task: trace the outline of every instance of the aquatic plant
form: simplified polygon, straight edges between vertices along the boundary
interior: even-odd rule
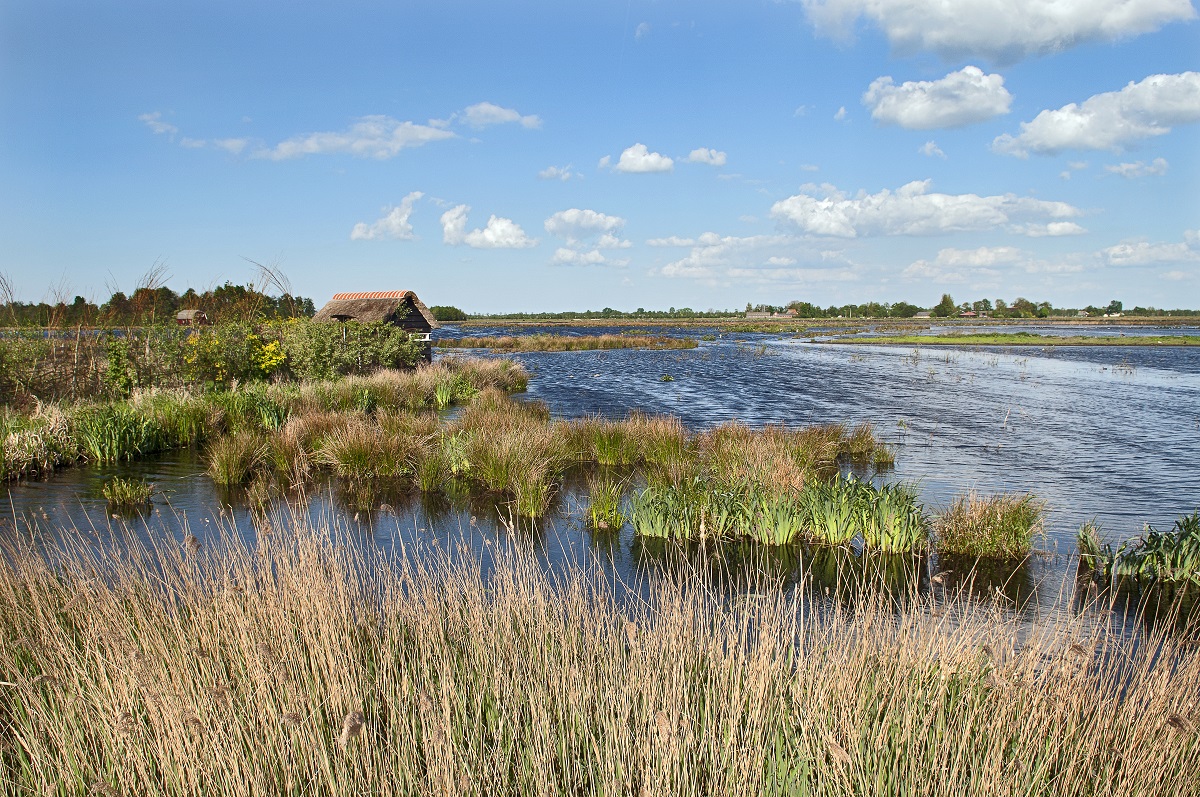
[[[933,525],[939,551],[971,556],[1013,559],[1022,558],[1030,553],[1032,538],[1043,529],[1045,504],[1031,494],[1003,494],[981,497],[973,493],[959,497],[943,512],[935,517]]]
[[[1200,510],[1178,518],[1170,531],[1160,532],[1148,525],[1140,537],[1125,541],[1114,553],[1110,544],[1101,544],[1098,527],[1093,524],[1086,524],[1079,529],[1078,538],[1081,562],[1086,569],[1105,581],[1146,586],[1188,584],[1200,587]]]
[[[100,464],[132,459],[157,450],[154,424],[150,419],[140,414],[131,405],[123,403],[80,407],[72,416],[73,431],[82,455],[89,463]]]
[[[587,494],[588,498],[587,517],[590,525],[598,530],[617,531],[626,523],[622,508],[625,483],[606,471],[588,477]]]
[[[799,539],[805,525],[805,516],[798,500],[790,494],[760,494],[752,505],[753,517],[747,528],[748,535],[755,541],[765,545],[781,546],[791,544]]]
[[[799,508],[802,514],[806,533],[815,541],[828,545],[839,545],[849,542],[860,529],[860,521],[858,514],[862,485],[854,479],[844,479],[839,476],[830,481],[810,484],[800,495]]]
[[[102,484],[101,494],[110,504],[120,507],[133,507],[148,503],[154,491],[154,486],[144,480],[115,477]]]
[[[865,547],[885,553],[908,553],[924,549],[928,541],[929,522],[917,500],[916,492],[911,486],[900,484],[888,484],[878,489],[864,483],[859,491],[858,523]]]

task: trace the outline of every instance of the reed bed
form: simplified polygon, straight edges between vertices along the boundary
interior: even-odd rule
[[[119,477],[114,477],[103,484],[101,488],[101,494],[112,506],[124,508],[134,508],[148,503],[154,491],[154,486],[146,481],[138,479],[126,479]]]
[[[487,569],[469,552],[405,559],[358,546],[337,530],[277,517],[254,550],[235,540],[209,540],[103,557],[86,546],[41,553],[10,548],[0,570],[0,724],[0,779],[9,793],[48,795],[120,794],[197,795],[717,794],[722,795],[1195,795],[1200,764],[1200,651],[1161,630],[1135,640],[1085,616],[1061,614],[1031,627],[983,602],[918,596],[898,604],[881,596],[834,605],[767,579],[746,585],[754,600],[734,599],[698,578],[655,578],[646,600],[624,601],[601,572],[569,564],[552,575],[521,545],[493,550]]]
[[[628,349],[691,349],[699,346],[695,339],[664,336],[636,335],[572,335],[534,334],[523,335],[480,336],[457,338],[440,338],[433,343],[438,348],[456,348],[487,349],[510,352],[553,352]]]

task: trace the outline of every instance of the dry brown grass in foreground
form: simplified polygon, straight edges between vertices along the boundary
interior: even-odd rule
[[[361,551],[334,532],[276,521],[256,550],[231,542],[102,559],[84,549],[51,555],[20,553],[0,568],[0,781],[6,794],[62,795],[659,794],[1196,795],[1200,781],[1200,652],[1168,636],[1134,643],[1085,620],[1057,620],[1025,632],[996,609],[965,601],[933,608],[925,598],[898,609],[883,599],[820,611],[804,593],[757,584],[750,599],[726,600],[700,584],[660,580],[650,603],[624,608],[600,574],[575,568],[556,580],[539,569],[528,550],[503,554],[487,580],[472,556],[416,564]]]

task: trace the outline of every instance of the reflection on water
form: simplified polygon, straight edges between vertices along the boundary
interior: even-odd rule
[[[478,555],[517,534],[535,540],[547,565],[600,562],[620,581],[634,586],[644,572],[684,567],[733,584],[745,572],[765,572],[786,582],[834,589],[841,574],[902,589],[971,590],[977,594],[1001,594],[1015,605],[1062,606],[1073,592],[1075,532],[1079,525],[1094,518],[1113,540],[1137,534],[1146,522],[1161,528],[1200,505],[1200,352],[1193,348],[946,349],[812,344],[805,338],[760,334],[722,334],[717,329],[674,330],[673,334],[717,337],[692,350],[512,354],[534,373],[527,397],[544,401],[558,418],[594,414],[621,417],[631,410],[676,414],[692,429],[736,420],[752,425],[870,421],[896,451],[896,468],[884,478],[916,483],[925,506],[934,511],[962,492],[1032,491],[1051,508],[1042,552],[1016,569],[941,558],[889,563],[852,551],[801,548],[776,551],[729,546],[705,552],[636,539],[628,526],[616,532],[594,532],[583,525],[581,485],[569,481],[546,521],[518,523],[496,502],[463,497],[422,500],[391,484],[364,495],[330,480],[297,506],[311,518],[338,515],[366,543],[419,550],[423,544],[464,544]],[[251,497],[241,490],[220,490],[207,478],[197,452],[176,452],[160,458],[115,466],[69,469],[48,480],[8,485],[10,512],[0,522],[0,536],[36,525],[42,535],[62,529],[102,541],[133,534],[144,539],[183,538],[185,524],[199,537],[223,522],[251,540],[257,534]],[[99,491],[105,480],[117,475],[147,479],[159,488],[151,512],[113,518]]]

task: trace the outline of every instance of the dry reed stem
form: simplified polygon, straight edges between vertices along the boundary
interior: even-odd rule
[[[340,530],[275,516],[276,533],[249,549],[236,538],[208,539],[199,561],[186,560],[177,546],[106,553],[81,543],[45,553],[9,546],[0,569],[0,679],[19,684],[0,703],[7,732],[0,736],[0,778],[28,794],[59,786],[78,794],[101,782],[121,795],[572,793],[763,794],[1195,795],[1200,764],[1200,652],[1161,630],[1127,639],[1095,613],[1054,616],[1033,624],[993,606],[958,598],[913,597],[901,605],[869,591],[853,605],[824,602],[766,580],[749,586],[754,600],[732,600],[700,578],[663,575],[648,582],[646,600],[625,600],[603,572],[572,566],[551,576],[522,543],[493,549],[487,570],[473,553],[451,551],[415,558],[391,557]]]

